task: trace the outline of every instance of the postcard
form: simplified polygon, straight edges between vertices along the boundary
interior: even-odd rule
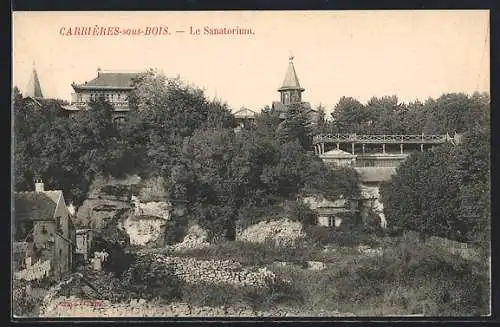
[[[338,319],[348,317],[483,317],[491,315],[490,90],[490,23],[488,10],[351,10],[343,11],[123,11],[13,12],[12,149],[12,318],[34,318],[225,318],[281,317]]]

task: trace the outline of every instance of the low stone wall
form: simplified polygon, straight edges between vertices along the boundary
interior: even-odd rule
[[[133,300],[129,303],[119,303],[113,304],[108,301],[96,300],[92,301],[79,299],[75,297],[60,297],[54,299],[50,305],[41,317],[136,317],[316,317],[355,316],[352,314],[341,313],[337,311],[316,311],[302,310],[295,308],[279,308],[274,310],[260,311],[253,310],[245,306],[237,307],[203,307],[193,306],[186,303],[157,304],[147,302],[144,300]]]
[[[274,281],[276,277],[273,272],[265,268],[260,268],[250,269],[242,267],[240,263],[232,260],[200,260],[188,257],[180,257],[160,255],[155,255],[155,259],[159,262],[173,265],[175,275],[189,283],[227,284],[239,287],[265,287],[267,281]]]

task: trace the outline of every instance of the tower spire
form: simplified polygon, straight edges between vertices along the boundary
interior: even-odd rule
[[[304,90],[300,85],[299,81],[294,65],[293,61],[294,57],[293,54],[290,54],[289,59],[289,63],[287,72],[283,81],[282,86],[278,90],[281,95],[281,102],[286,105],[293,103],[301,103],[301,95]]]
[[[27,96],[35,98],[43,98],[43,95],[40,83],[37,72],[35,67],[35,63],[33,60],[33,67],[31,77],[28,83],[28,85],[25,94]]]

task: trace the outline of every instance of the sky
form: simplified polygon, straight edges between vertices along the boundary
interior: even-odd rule
[[[155,68],[172,77],[179,76],[183,80],[204,89],[208,97],[223,100],[234,110],[244,107],[257,111],[279,99],[278,90],[286,74],[290,55],[294,56],[294,64],[301,85],[305,90],[302,98],[314,107],[322,104],[329,113],[342,96],[354,97],[365,104],[373,96],[396,95],[403,102],[439,97],[442,93],[459,92],[471,94],[475,91],[486,92],[490,90],[489,12],[485,10],[411,10],[402,11],[259,11],[189,12],[13,12],[13,86],[18,86],[22,93],[27,88],[34,62],[45,98],[70,99],[72,82],[83,83],[96,77],[98,67],[104,71],[142,71],[149,68]],[[74,27],[87,27],[99,34],[102,28],[117,28],[125,33],[120,35],[67,35],[70,28],[74,31]],[[204,27],[215,28],[249,28],[254,33],[245,35],[203,35]],[[126,35],[126,29],[152,31],[153,27],[168,28],[169,35]],[[189,34],[191,28],[200,30],[200,35]]]

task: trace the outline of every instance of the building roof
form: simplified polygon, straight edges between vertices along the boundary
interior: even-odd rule
[[[36,69],[33,66],[32,74],[27,87],[24,95],[28,97],[37,98],[43,98],[42,90]]]
[[[90,81],[83,84],[74,84],[72,85],[74,89],[132,89],[133,79],[137,77],[139,73],[130,73],[108,72],[99,72],[97,77]]]
[[[393,175],[396,174],[396,167],[355,167],[356,170],[360,176],[361,182],[378,182],[390,180]]]
[[[293,62],[293,57],[290,57],[288,69],[284,79],[282,85],[279,90],[279,91],[288,90],[297,90],[304,91],[304,90],[300,85],[297,74],[296,73]]]
[[[56,194],[48,194],[40,192],[20,192],[14,194],[14,215],[16,220],[49,220],[53,219],[56,207],[56,202],[52,199]]]
[[[242,108],[234,113],[234,116],[237,118],[243,118],[241,119],[250,118],[254,118],[257,113],[254,111],[247,108],[242,107]]]

